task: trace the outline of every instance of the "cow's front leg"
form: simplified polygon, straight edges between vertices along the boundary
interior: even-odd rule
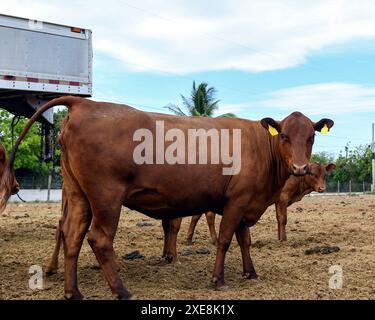
[[[178,218],[174,219],[163,219],[162,224],[163,224],[164,236],[164,241],[163,256],[166,260],[167,262],[172,263],[173,263],[177,261],[177,238],[180,227],[182,222],[182,218]]]
[[[287,203],[283,201],[280,201],[275,204],[276,209],[276,213],[278,224],[278,239],[281,241],[286,241],[287,239],[286,233],[287,215]]]
[[[242,212],[239,208],[232,206],[227,206],[224,210],[223,217],[220,224],[219,237],[218,239],[217,250],[215,265],[213,275],[213,281],[217,290],[225,290],[229,288],[225,285],[224,275],[224,266],[225,256],[228,249],[230,245],[234,233],[237,228],[240,221],[242,217]]]
[[[256,279],[257,275],[251,258],[250,253],[251,240],[249,227],[242,221],[241,221],[237,228],[235,232],[238,243],[241,249],[242,258],[243,266],[243,276],[248,279]]]

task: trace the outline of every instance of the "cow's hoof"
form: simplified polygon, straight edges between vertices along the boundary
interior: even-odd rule
[[[58,268],[49,266],[47,266],[45,273],[47,277],[49,277],[57,273]]]
[[[64,298],[67,300],[83,300],[84,296],[78,291],[77,292],[71,293],[65,293]]]
[[[126,291],[116,294],[116,298],[119,300],[131,300],[133,295],[129,292],[127,291]]]
[[[214,286],[215,290],[220,291],[228,291],[229,289],[229,287],[222,281],[217,281],[219,280],[215,277],[213,277],[212,282]]]
[[[188,243],[186,244],[190,246],[193,245],[193,243],[192,239],[187,239],[186,243]]]
[[[256,279],[258,278],[258,274],[257,276],[256,272],[249,272],[247,273],[243,273],[243,277],[246,279]]]
[[[230,290],[229,286],[225,284],[219,284],[221,285],[216,284],[215,289],[215,290],[220,291],[226,292]]]
[[[176,257],[172,255],[167,254],[164,258],[168,264],[173,264],[177,261],[177,257]]]

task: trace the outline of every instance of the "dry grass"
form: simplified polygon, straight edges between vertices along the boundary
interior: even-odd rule
[[[208,255],[179,256],[179,262],[174,265],[162,265],[161,255],[163,240],[162,230],[160,221],[153,220],[136,212],[124,208],[115,243],[115,249],[119,257],[122,278],[130,291],[139,299],[375,299],[375,242],[375,196],[364,196],[342,197],[332,196],[330,197],[308,197],[293,205],[289,211],[289,220],[287,228],[288,240],[285,244],[277,241],[277,229],[274,208],[269,208],[257,225],[251,229],[253,245],[251,252],[259,277],[257,280],[244,280],[241,275],[242,270],[240,252],[237,243],[233,241],[227,256],[225,266],[226,277],[230,290],[226,292],[213,291],[210,281],[215,257],[215,247],[209,243],[207,226],[203,218],[198,224],[193,248],[208,247],[212,253]],[[12,204],[0,218],[0,299],[61,299],[63,295],[63,271],[61,266],[58,274],[44,280],[44,290],[31,291],[28,287],[28,270],[31,265],[45,265],[53,250],[55,229],[59,216],[59,204],[34,204],[18,205]],[[82,292],[88,299],[112,299],[111,292],[86,241],[80,255],[78,275]],[[328,287],[329,274],[328,270],[331,265],[342,265],[344,276],[342,290],[333,290]],[[304,250],[325,245],[339,247],[340,251],[329,254],[316,254],[306,255]],[[183,221],[178,244],[178,252],[192,247],[187,246],[185,240],[189,219]],[[123,255],[139,249],[146,258],[130,261],[122,259]],[[153,225],[140,228],[135,225],[140,220],[150,221]],[[216,221],[218,227],[220,218]]]

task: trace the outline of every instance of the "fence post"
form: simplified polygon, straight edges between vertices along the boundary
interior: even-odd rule
[[[338,181],[337,184],[337,192],[340,193],[340,181]]]
[[[363,180],[363,192],[365,195],[365,182]]]
[[[49,174],[48,179],[48,185],[47,198],[47,202],[50,202],[50,196],[51,184],[52,176],[53,175]]]
[[[352,192],[352,182],[353,181],[349,180],[349,192],[350,196]]]

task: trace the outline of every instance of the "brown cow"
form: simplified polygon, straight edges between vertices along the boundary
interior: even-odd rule
[[[157,219],[170,219],[212,211],[222,214],[213,279],[217,289],[225,289],[224,260],[234,233],[241,248],[244,275],[248,278],[255,278],[256,274],[250,255],[249,227],[255,224],[270,204],[274,203],[279,196],[282,188],[290,174],[301,175],[306,174],[316,131],[326,131],[333,126],[333,120],[325,119],[315,122],[296,111],[280,122],[267,117],[260,121],[226,118],[184,117],[145,112],[123,105],[93,101],[75,97],[62,97],[53,100],[41,107],[30,119],[16,142],[2,176],[0,188],[0,210],[4,210],[11,193],[14,178],[13,165],[18,147],[32,125],[42,113],[56,105],[66,105],[70,110],[65,119],[59,141],[62,149],[61,164],[67,203],[67,213],[62,226],[65,267],[65,297],[69,299],[79,299],[83,297],[78,288],[77,277],[77,262],[82,243],[89,228],[88,241],[101,267],[113,293],[120,299],[128,299],[131,295],[123,285],[118,273],[113,245],[122,205]],[[157,125],[161,120],[165,130],[176,129],[187,137],[190,129],[208,130],[212,128],[229,132],[229,142],[235,135],[235,130],[241,132],[241,139],[232,143],[229,148],[241,147],[241,153],[232,156],[240,158],[241,168],[239,174],[223,175],[223,169],[228,167],[223,163],[203,165],[181,164],[155,164],[152,156],[150,164],[140,165],[135,162],[134,151],[141,145],[133,139],[139,128],[145,128],[152,138],[161,130]],[[163,154],[161,149],[156,149],[156,160]]]
[[[316,163],[310,165],[309,173],[303,176],[297,176],[291,175],[286,182],[282,190],[279,199],[275,202],[276,211],[276,215],[278,223],[278,237],[280,241],[287,241],[286,232],[285,228],[287,223],[287,207],[294,203],[299,201],[306,195],[314,191],[321,193],[325,191],[325,178],[327,173],[335,169],[336,165],[331,163],[326,166]],[[169,224],[169,228],[164,228],[164,242],[163,257],[165,257],[168,262],[175,262],[177,259],[176,243],[178,234],[182,220],[182,218],[178,218],[170,221],[163,221],[163,224]],[[216,244],[215,219],[215,213],[211,212],[205,214],[213,243]],[[201,216],[200,214],[193,216],[190,224],[187,238],[188,244],[192,244],[192,239],[196,225]]]
[[[7,167],[8,163],[7,159],[6,158],[6,151],[2,143],[0,141],[0,177],[2,177],[5,169]],[[9,184],[10,188],[10,195],[13,195],[18,193],[19,191],[19,185],[14,175],[10,178]]]
[[[327,173],[335,169],[336,165],[331,163],[325,166],[321,164],[314,163],[310,165],[310,169],[309,173],[302,177],[290,176],[282,190],[279,198],[275,204],[276,210],[276,215],[278,223],[278,239],[285,242],[287,238],[286,235],[287,213],[287,207],[294,203],[299,201],[306,195],[314,191],[321,193],[325,191],[325,178]]]

